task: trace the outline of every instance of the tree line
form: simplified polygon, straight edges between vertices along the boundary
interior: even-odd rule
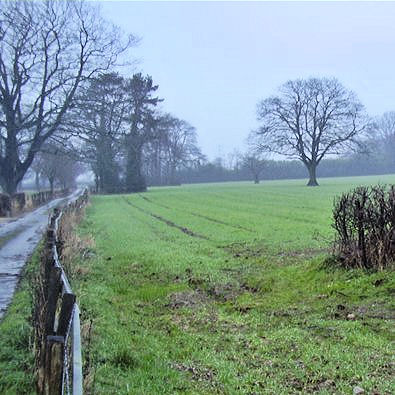
[[[157,107],[162,100],[156,96],[158,86],[154,84],[152,78],[138,73],[127,79],[115,73],[108,73],[91,80],[76,97],[75,104],[66,118],[64,127],[66,136],[74,135],[77,139],[76,144],[69,149],[73,152],[78,152],[78,156],[88,165],[94,174],[97,191],[110,193],[119,192],[138,192],[146,190],[148,176],[159,184],[177,184],[176,172],[179,167],[198,159],[201,155],[197,143],[196,130],[189,123],[170,114],[161,112]]]
[[[260,166],[257,167],[257,171],[244,163],[244,155],[241,153],[239,159],[231,167],[227,160],[219,158],[212,161],[208,161],[192,167],[180,170],[179,178],[181,183],[201,183],[235,181],[253,181],[258,184],[261,180],[292,179],[306,179],[306,168],[299,160],[283,160],[263,159]],[[395,165],[394,161],[395,155],[395,149],[392,147],[393,157],[385,156],[385,152],[381,151],[376,151],[369,154],[355,154],[343,156],[335,159],[322,159],[316,173],[317,178],[322,177],[338,177],[371,175],[390,174],[395,173]]]
[[[307,170],[309,179],[307,186],[318,186],[317,173],[321,176],[339,176],[390,173],[395,171],[395,112],[389,112],[376,119],[369,118],[362,104],[354,93],[346,88],[335,78],[309,78],[289,81],[280,87],[277,95],[272,96],[259,102],[257,108],[257,117],[260,122],[259,128],[251,132],[248,138],[249,151],[236,160],[236,166],[224,167],[221,159],[201,165],[184,173],[186,179],[203,182],[226,180],[242,180],[252,176],[256,184],[263,173],[265,179],[290,178],[304,178]],[[276,154],[289,160],[266,160],[270,154]]]
[[[369,173],[394,171],[395,113],[388,113],[375,120],[369,118],[357,97],[334,78],[312,78],[289,81],[280,87],[277,94],[258,102],[257,113],[260,126],[248,136],[248,152],[234,156],[233,166],[225,166],[222,159],[210,163],[198,147],[196,129],[187,122],[163,111],[157,87],[151,76],[140,73],[124,76],[114,71],[137,41],[134,36],[126,36],[116,27],[102,18],[97,8],[84,1],[23,1],[3,0],[0,12],[0,183],[2,190],[11,195],[16,192],[18,185],[29,171],[35,171],[37,183],[44,176],[52,189],[55,183],[66,186],[74,181],[77,175],[88,169],[94,174],[96,191],[108,193],[144,191],[148,185],[176,185],[182,182],[219,181],[253,178],[256,183],[262,178],[298,177],[308,173],[310,186],[318,185],[317,175],[346,175],[355,167],[357,172],[364,169]],[[268,155],[274,153],[289,160],[268,161]]]
[[[97,190],[101,192],[133,192],[146,190],[146,173],[159,184],[177,184],[176,173],[179,167],[190,164],[202,156],[196,141],[196,130],[187,122],[159,110],[159,103],[163,100],[156,96],[157,87],[150,76],[137,73],[127,78],[113,71],[122,55],[137,42],[133,36],[125,37],[117,27],[104,20],[94,6],[85,1],[20,1],[4,0],[0,12],[0,185],[5,192],[11,195],[15,193],[19,184],[29,170],[36,172],[36,180],[46,177],[52,189],[54,182],[63,183],[82,170],[75,163],[80,162],[93,172]]]

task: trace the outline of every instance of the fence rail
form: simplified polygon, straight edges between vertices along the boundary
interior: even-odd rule
[[[60,237],[62,220],[71,213],[80,212],[88,201],[88,191],[86,190],[61,210],[55,209],[50,219],[47,231],[41,270],[41,284],[36,301],[36,339],[38,351],[37,363],[38,367],[38,392],[45,395],[54,394],[66,394],[81,395],[83,390],[82,362],[80,325],[80,310],[68,279],[59,258],[63,242]]]

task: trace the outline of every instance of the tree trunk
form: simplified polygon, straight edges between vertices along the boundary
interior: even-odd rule
[[[48,179],[50,186],[50,192],[52,196],[54,193],[54,179],[52,177],[48,178]]]
[[[259,184],[260,182],[259,175],[258,174],[254,174],[254,182],[255,184]]]
[[[22,180],[23,176],[20,175],[16,168],[11,166],[11,161],[6,157],[2,164],[0,166],[0,176],[1,186],[4,192],[10,196],[13,196],[17,192],[18,184]]]
[[[36,191],[40,192],[40,176],[39,171],[35,171],[35,183]]]
[[[169,177],[169,185],[174,185],[172,186],[179,185],[180,185],[180,182],[177,180],[176,175],[176,164],[171,162],[169,172],[170,172]]]
[[[3,158],[1,158],[0,171],[0,178],[1,186],[4,192],[10,196],[13,196],[17,192],[18,184],[22,179],[25,172],[22,173],[18,168],[18,165],[14,165],[13,160],[13,151],[12,153],[7,155]],[[12,151],[11,148],[7,150]]]
[[[16,142],[16,138],[15,137],[6,142],[6,152],[4,157],[0,157],[0,182],[4,192],[11,196],[15,194],[19,185],[31,164],[34,156],[30,155],[26,158],[24,162],[20,162],[18,158],[18,146]]]
[[[308,165],[307,166],[309,173],[309,181],[307,185],[308,186],[317,186],[319,185],[316,178],[316,172],[317,164],[313,163]]]
[[[138,145],[139,146],[130,146],[128,153],[126,171],[126,192],[143,192],[147,190],[145,177],[142,174],[142,146]]]
[[[5,184],[1,186],[3,187],[5,193],[6,193],[10,196],[12,196],[17,193],[18,183],[14,178],[8,178],[10,179],[5,179],[4,183]]]
[[[95,188],[95,192],[98,193],[99,193],[99,180],[97,172],[94,172],[94,176]]]

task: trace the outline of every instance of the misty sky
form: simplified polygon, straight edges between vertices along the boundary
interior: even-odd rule
[[[140,44],[131,52],[139,61],[134,69],[151,75],[160,88],[159,95],[164,98],[163,109],[189,122],[197,128],[201,148],[210,159],[237,149],[244,150],[246,138],[250,130],[256,127],[256,105],[258,101],[274,93],[277,87],[288,80],[300,77],[321,76],[337,77],[346,87],[355,91],[371,115],[378,115],[386,111],[395,110],[395,3],[384,2],[166,2],[101,1],[103,15],[121,27],[126,32],[135,34],[141,38]]]

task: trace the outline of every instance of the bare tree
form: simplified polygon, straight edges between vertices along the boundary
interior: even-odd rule
[[[394,111],[384,113],[381,117],[379,117],[375,120],[373,124],[373,135],[378,153],[381,157],[383,159],[389,163],[394,167],[395,161],[395,111]]]
[[[47,180],[49,184],[50,190],[53,194],[56,184],[63,189],[71,188],[75,187],[77,177],[82,173],[83,169],[82,165],[73,158],[68,155],[67,151],[65,151],[63,145],[60,145],[52,141],[47,141],[42,147],[40,152],[35,157],[32,167],[39,176]]]
[[[243,163],[246,168],[250,171],[253,176],[255,184],[259,184],[260,180],[260,177],[264,169],[267,165],[267,159],[263,158],[261,154],[253,152],[249,152],[243,156]]]
[[[307,185],[312,186],[318,185],[316,178],[316,168],[324,157],[331,154],[339,154],[362,146],[358,138],[365,130],[367,124],[362,105],[353,93],[345,88],[338,80],[325,78],[311,78],[306,80],[300,79],[286,82],[280,89],[279,95],[261,101],[258,105],[258,120],[262,121],[262,126],[252,134],[257,150],[272,152],[292,158],[301,160],[308,170],[309,174],[309,181]]]
[[[378,136],[379,137],[385,140],[390,140],[392,144],[395,134],[395,111],[391,111],[385,113],[375,121],[374,125],[376,132]]]
[[[168,122],[169,126],[166,132],[165,137],[164,151],[167,170],[168,179],[167,183],[171,185],[179,184],[179,182],[176,178],[176,172],[180,167],[187,166],[195,160],[201,157],[201,153],[197,143],[196,129],[187,122],[171,116],[172,115],[167,115]]]
[[[118,55],[133,43],[133,37],[123,40],[118,29],[101,18],[96,8],[83,1],[48,0],[44,1],[13,0],[2,0],[0,12],[0,184],[7,193],[13,194],[43,143],[58,130],[65,114],[70,107],[78,87],[84,81],[100,71],[107,70],[116,60]]]
[[[180,170],[192,166],[197,162],[201,160],[203,156],[197,143],[196,129],[187,122],[177,118],[170,114],[165,114],[157,116],[157,124],[154,138],[149,141],[144,148],[144,169],[150,180],[154,185],[176,185],[180,184],[179,173]]]
[[[237,149],[235,149],[231,152],[229,154],[228,152],[226,164],[227,163],[226,167],[231,170],[235,170],[240,169],[243,163],[243,154]]]

